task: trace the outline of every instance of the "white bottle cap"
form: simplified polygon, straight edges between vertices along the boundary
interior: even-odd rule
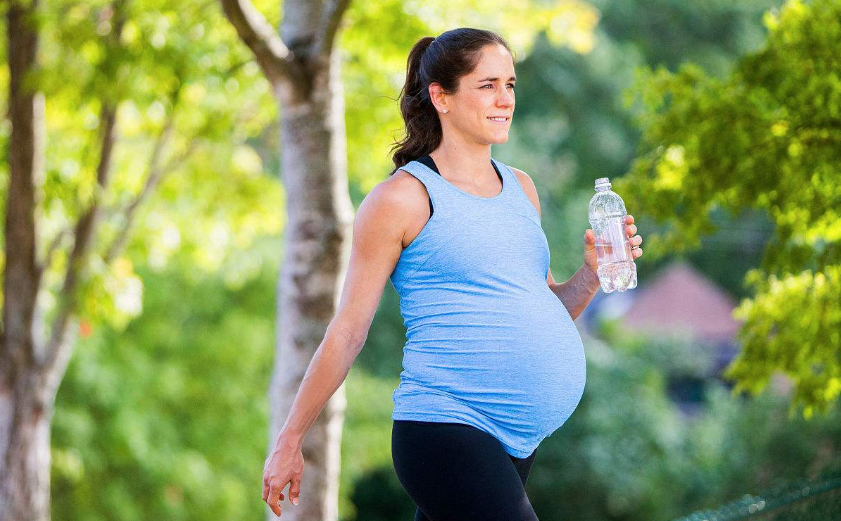
[[[595,189],[597,190],[601,187],[605,187],[609,189],[611,185],[609,178],[604,177],[606,178],[600,178],[596,179],[595,184]]]

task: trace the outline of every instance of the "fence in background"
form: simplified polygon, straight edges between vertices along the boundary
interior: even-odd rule
[[[811,480],[804,480],[783,485],[761,494],[746,494],[739,499],[712,510],[701,510],[672,521],[734,521],[738,520],[761,521],[841,521],[841,472],[833,472]]]

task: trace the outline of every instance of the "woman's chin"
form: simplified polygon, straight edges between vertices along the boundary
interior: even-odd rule
[[[500,144],[507,143],[509,139],[509,134],[506,130],[506,132],[502,132],[494,133],[487,135],[483,141],[487,144],[491,145],[494,144]]]

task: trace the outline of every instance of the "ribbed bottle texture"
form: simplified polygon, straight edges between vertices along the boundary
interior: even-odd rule
[[[589,222],[595,234],[595,243],[598,260],[598,275],[602,290],[606,293],[617,291],[624,291],[637,287],[637,276],[635,264],[633,260],[629,239],[624,231],[627,212],[623,201],[620,196],[610,189],[611,185],[608,178],[598,178],[595,183],[596,194],[591,198],[589,205]]]

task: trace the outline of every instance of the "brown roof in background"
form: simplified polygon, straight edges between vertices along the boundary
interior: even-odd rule
[[[741,324],[730,315],[737,304],[730,296],[710,281],[702,274],[684,262],[676,262],[663,269],[653,280],[640,290],[629,310],[623,316],[621,320],[623,327],[634,331],[650,333],[668,333],[678,331],[685,331],[697,340],[714,342],[733,341]]]

